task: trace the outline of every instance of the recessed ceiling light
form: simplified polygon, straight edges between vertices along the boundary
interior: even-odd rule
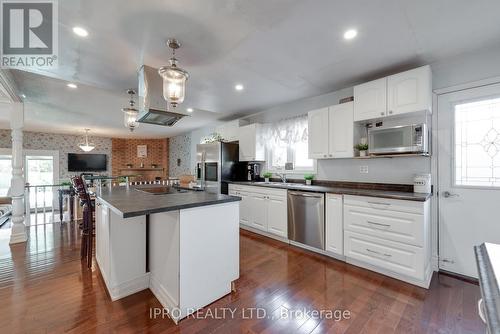
[[[67,86],[68,87],[74,89],[76,89],[78,86],[76,84],[72,83],[68,83]]]
[[[240,91],[242,91],[244,88],[245,87],[241,84],[236,84],[235,86],[235,90]]]
[[[81,37],[87,37],[88,35],[88,31],[82,27],[76,26],[74,27],[73,28],[73,32],[77,35]]]
[[[193,112],[193,108],[187,108],[187,110],[186,108],[187,112]]]
[[[24,94],[20,94],[20,97],[24,99],[26,98],[26,95]]]
[[[343,34],[344,38],[344,39],[349,40],[355,38],[357,35],[357,30],[355,29],[348,29],[350,30],[345,31],[344,36]]]

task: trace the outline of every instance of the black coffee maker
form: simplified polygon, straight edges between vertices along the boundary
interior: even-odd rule
[[[258,163],[248,163],[247,168],[247,180],[250,181],[258,181],[260,177],[260,164]]]

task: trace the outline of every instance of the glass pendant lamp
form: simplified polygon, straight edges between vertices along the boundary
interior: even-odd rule
[[[175,57],[175,50],[180,47],[180,43],[175,39],[170,39],[167,43],[172,50],[172,56],[170,59],[170,65],[161,67],[158,72],[163,80],[163,96],[165,100],[169,102],[172,107],[175,107],[183,102],[185,97],[185,92],[186,82],[189,76],[188,72],[178,66],[178,61]]]

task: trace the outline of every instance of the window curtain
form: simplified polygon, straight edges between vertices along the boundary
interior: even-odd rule
[[[308,137],[308,119],[307,115],[302,115],[300,116],[281,120],[277,122],[264,125],[264,135],[261,139],[265,141],[264,144],[269,152],[283,150],[283,148],[291,149],[293,150],[294,145],[298,143],[307,143]]]

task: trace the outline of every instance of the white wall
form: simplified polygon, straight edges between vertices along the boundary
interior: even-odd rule
[[[414,158],[370,159],[371,160],[350,159],[318,160],[318,179],[331,180],[396,183],[412,184],[413,180],[413,175],[417,173],[431,173],[431,159],[424,157],[416,157]],[[500,45],[489,48],[455,56],[443,61],[431,64],[433,72],[433,88],[437,89],[492,77],[500,76]],[[290,102],[263,111],[245,118],[251,122],[267,123],[307,113],[307,111],[335,104],[343,97],[352,96],[353,88],[349,87],[331,93]],[[207,127],[191,132],[191,161],[194,169],[196,157],[196,145],[201,138],[214,131],[214,127]],[[368,174],[359,173],[359,166],[368,166]]]

